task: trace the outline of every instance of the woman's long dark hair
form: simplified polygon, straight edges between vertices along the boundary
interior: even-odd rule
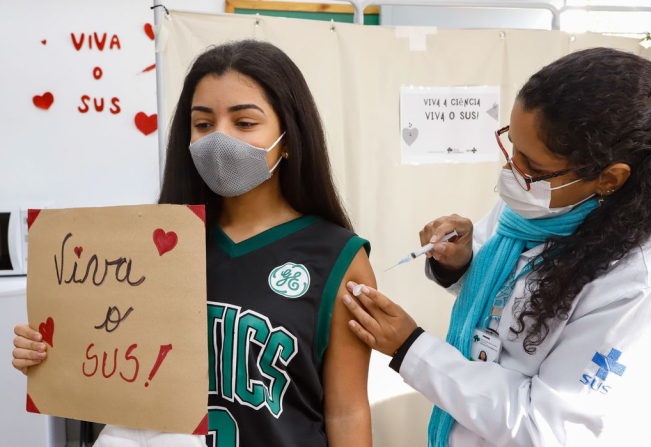
[[[540,256],[541,264],[534,270],[538,273],[527,283],[531,296],[529,300],[520,300],[516,309],[517,327],[510,330],[518,336],[525,331],[524,346],[526,352],[532,354],[545,339],[555,321],[567,319],[574,299],[588,283],[605,274],[613,262],[621,259],[630,251],[644,243],[651,235],[651,62],[635,55],[607,48],[594,48],[570,54],[545,67],[530,78],[517,96],[525,111],[536,112],[540,138],[550,151],[567,159],[570,165],[587,164],[578,175],[594,180],[604,168],[616,163],[624,163],[631,167],[630,177],[620,189],[606,197],[602,205],[595,209],[571,236],[549,240]]]
[[[197,57],[187,75],[172,122],[169,137],[163,183],[158,203],[173,204],[205,204],[209,222],[214,222],[220,211],[222,198],[211,191],[202,179],[195,167],[188,148],[191,136],[191,104],[196,87],[200,80],[207,76],[220,76],[231,70],[248,76],[261,86],[269,103],[279,118],[281,127],[286,133],[283,140],[289,150],[289,157],[280,164],[278,173],[282,195],[293,209],[305,215],[315,215],[352,231],[352,226],[348,216],[342,205],[333,182],[322,123],[314,99],[300,70],[283,51],[269,43],[251,40],[243,40],[209,48]]]

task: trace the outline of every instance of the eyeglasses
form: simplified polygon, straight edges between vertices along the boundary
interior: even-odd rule
[[[582,168],[586,166],[585,164],[578,165],[573,167],[551,172],[551,173],[535,177],[525,173],[523,170],[516,165],[505,148],[501,140],[501,135],[509,131],[510,126],[506,126],[496,131],[495,134],[496,140],[502,151],[504,156],[511,167],[512,172],[519,185],[526,191],[530,191],[532,183],[539,181],[551,179]]]

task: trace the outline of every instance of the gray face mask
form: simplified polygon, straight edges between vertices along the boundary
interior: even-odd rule
[[[270,171],[266,159],[267,153],[275,147],[285,134],[284,131],[269,149],[256,147],[221,132],[214,132],[200,139],[188,147],[198,172],[212,191],[223,197],[232,197],[244,194],[269,179],[281,160],[282,155]]]

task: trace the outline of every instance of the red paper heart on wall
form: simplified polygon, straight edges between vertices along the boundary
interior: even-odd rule
[[[143,70],[142,71],[141,73],[144,73],[155,69],[156,68],[156,64],[153,64]]]
[[[39,332],[42,336],[43,341],[53,347],[54,322],[52,318],[48,317],[45,323],[41,323],[39,326]]]
[[[38,95],[33,97],[33,102],[36,107],[46,110],[48,110],[54,101],[54,97],[51,92],[47,92],[42,95],[43,96],[38,96]]]
[[[153,239],[156,246],[158,250],[160,256],[172,250],[176,246],[178,241],[178,235],[174,232],[166,232],[162,229],[159,228],[154,231],[153,235]]]
[[[80,258],[83,251],[83,247],[79,246],[74,248],[74,251],[78,258]]]
[[[40,42],[44,45],[46,45],[47,41],[48,40],[43,40]]]
[[[157,130],[157,114],[155,114],[148,116],[143,112],[139,112],[135,117],[134,121],[137,128],[145,135],[149,135]]]
[[[148,23],[144,25],[144,29],[145,33],[149,36],[151,40],[154,40],[155,36],[154,37],[154,32],[151,24]]]

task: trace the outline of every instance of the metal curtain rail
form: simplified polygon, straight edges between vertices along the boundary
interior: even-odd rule
[[[575,10],[580,10],[590,12],[651,12],[651,7],[645,6],[604,6],[593,6],[587,5],[585,6],[564,6],[559,10],[561,13],[566,11]]]
[[[163,76],[163,58],[161,53],[156,52],[155,56],[156,68],[155,70],[156,76],[157,114],[159,159],[159,178],[162,184],[164,171],[167,141],[167,119],[165,110]],[[157,29],[156,38],[156,44],[158,44],[161,24],[164,12],[164,8],[162,0],[153,0],[154,23]]]
[[[550,3],[538,2],[517,3],[505,1],[499,1],[488,3],[484,2],[460,0],[456,1],[417,0],[345,0],[351,3],[355,10],[355,15],[354,22],[358,24],[363,24],[364,18],[364,10],[368,5],[387,6],[427,6],[461,8],[520,9],[525,9],[529,10],[536,9],[549,11],[552,15],[551,29],[556,30],[560,29],[561,14],[566,11],[609,12],[651,12],[651,7],[619,6],[566,6],[559,8]]]

